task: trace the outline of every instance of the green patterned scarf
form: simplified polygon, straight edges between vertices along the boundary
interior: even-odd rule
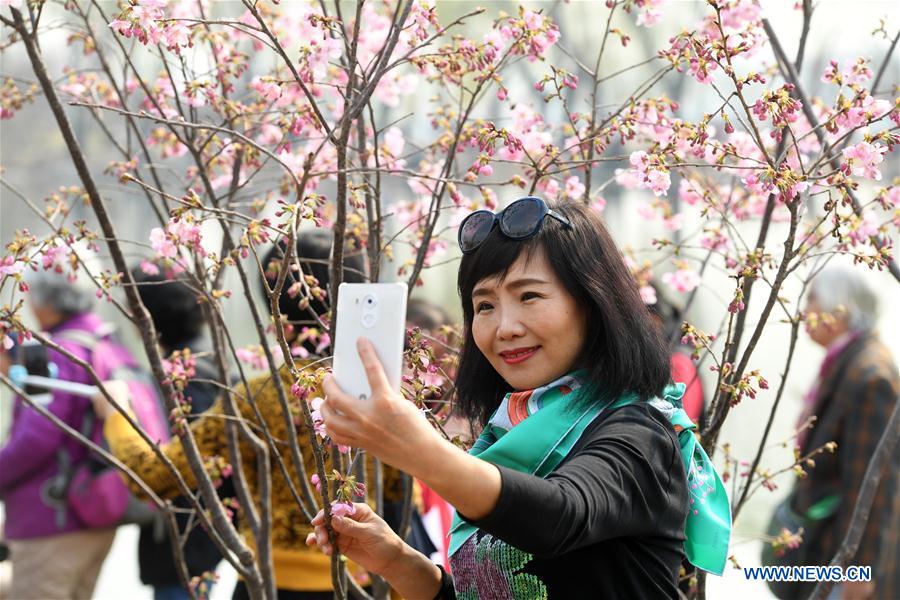
[[[595,402],[585,409],[579,400],[582,386],[577,371],[540,388],[507,394],[475,443],[469,453],[491,463],[544,478],[555,470],[576,444],[590,424],[605,410],[639,402],[637,395],[630,394],[604,404]],[[677,383],[666,388],[662,397],[648,402],[666,416],[677,433],[688,480],[690,506],[685,528],[685,552],[689,561],[699,568],[720,575],[726,564],[731,528],[730,504],[720,477],[693,432],[697,428],[681,407],[685,384]],[[450,538],[449,555],[453,554],[477,531],[476,527],[454,514]],[[573,412],[572,406],[580,407]]]

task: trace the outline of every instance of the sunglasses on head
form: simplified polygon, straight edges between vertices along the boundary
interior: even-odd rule
[[[568,229],[572,228],[571,224],[565,216],[553,210],[540,198],[528,196],[517,200],[498,213],[487,210],[478,210],[465,217],[460,225],[458,232],[458,243],[463,255],[475,250],[486,240],[493,229],[499,224],[500,231],[508,238],[519,241],[528,239],[536,235],[540,230],[545,218],[549,216],[555,219]]]

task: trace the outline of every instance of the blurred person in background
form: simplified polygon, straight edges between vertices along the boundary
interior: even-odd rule
[[[806,308],[806,329],[811,339],[826,350],[816,381],[806,396],[798,427],[812,416],[817,417],[810,428],[797,436],[802,456],[830,442],[837,442],[836,452],[816,454],[814,468],[796,482],[792,507],[797,514],[806,515],[814,505],[831,505],[830,513],[808,529],[803,541],[807,553],[806,564],[827,566],[836,553],[847,532],[865,472],[900,394],[900,380],[895,362],[875,331],[877,315],[877,296],[866,281],[860,267],[831,266],[823,270],[811,281]],[[896,555],[898,513],[896,507],[898,464],[895,455],[881,475],[872,510],[857,552],[847,564],[871,566],[873,578],[871,582],[846,582],[836,585],[832,597],[837,599],[898,598],[898,562],[882,559]],[[885,552],[890,544],[894,545],[893,552]]]
[[[421,481],[415,480],[417,502],[423,526],[426,530],[434,549],[427,553],[425,544],[416,545],[407,540],[410,545],[449,570],[448,539],[452,518],[452,506]],[[449,315],[441,306],[423,299],[410,298],[407,305],[407,324],[409,328],[418,327],[426,337],[438,339],[442,338],[441,330],[452,324]],[[460,415],[451,413],[442,427],[451,438],[458,436],[471,440],[473,436],[466,419]],[[435,361],[440,365],[442,357],[449,351],[440,342],[430,341]],[[438,379],[426,380],[426,384],[440,386],[446,394],[449,382],[444,380],[439,374],[435,374]],[[443,407],[437,403],[433,410],[438,411]]]
[[[688,350],[680,343],[684,309],[666,296],[659,287],[653,285],[656,296],[656,302],[648,305],[652,313],[656,317],[671,348],[671,368],[673,381],[684,383],[686,387],[682,401],[683,407],[690,419],[702,429],[704,425],[705,409],[705,401],[701,378]]]
[[[305,538],[313,529],[291,492],[282,472],[273,458],[271,482],[272,536],[274,574],[279,600],[333,600],[333,590],[329,558],[305,545]],[[299,369],[311,364],[327,342],[327,337],[312,335],[304,326],[317,327],[313,317],[327,315],[328,307],[323,299],[313,298],[307,303],[297,289],[308,276],[317,281],[306,284],[327,291],[329,282],[329,261],[333,239],[330,230],[303,231],[298,235],[295,257],[301,268],[300,274],[291,269],[278,302],[281,314],[286,318],[285,333],[293,352],[302,358],[296,362]],[[139,475],[158,495],[170,498],[180,495],[176,480],[151,449],[120,414],[101,395],[95,398],[95,408],[106,420],[104,431],[112,452]],[[285,419],[271,375],[267,374],[249,381],[249,389],[240,388],[234,399],[240,414],[249,424],[258,422],[246,397],[252,397],[274,440],[289,440]],[[223,401],[219,398],[208,411],[189,423],[201,455],[228,457]],[[175,438],[160,447],[192,488],[195,481],[179,439]],[[254,502],[259,503],[257,460],[250,446],[241,444],[242,469]],[[274,286],[284,253],[285,243],[275,245],[262,261],[267,279],[260,284]],[[387,466],[384,470],[384,502],[401,501],[403,493],[399,473]],[[348,249],[345,255],[344,267],[345,281],[360,282],[364,280],[364,258]],[[298,425],[297,440],[307,477],[316,472],[315,458],[303,425]],[[289,445],[285,443],[276,446],[296,490],[301,490],[300,475],[295,471]],[[282,366],[278,372],[285,390],[290,390],[294,380],[287,366]],[[255,538],[246,520],[239,520],[242,535],[252,547]],[[250,598],[244,581],[239,581],[232,597],[237,600]],[[368,461],[366,481],[374,480],[373,461]],[[326,460],[326,472],[332,472],[331,458]],[[313,390],[308,397],[322,396],[321,392]],[[130,484],[135,494],[141,491]],[[116,398],[126,404],[128,398]]]
[[[66,492],[73,470],[89,459],[90,452],[87,447],[70,437],[20,398],[15,398],[9,438],[0,450],[0,498],[5,504],[5,535],[11,551],[12,573],[10,597],[17,599],[82,599],[91,597],[100,569],[115,536],[115,528],[87,529],[78,519],[67,502]],[[104,335],[106,326],[100,317],[92,312],[95,297],[91,291],[52,272],[40,272],[29,276],[28,302],[38,324],[58,345],[76,357],[90,363],[90,350],[66,336],[67,332],[79,332],[98,337]],[[44,407],[76,431],[81,431],[91,409],[91,399],[59,391],[45,395],[49,402]],[[57,366],[57,379],[92,385],[87,371],[55,350],[48,349],[46,358]],[[102,427],[102,421],[94,420],[94,427]]]
[[[185,281],[168,277],[157,265],[150,263],[133,270],[132,275],[142,301],[149,313],[159,337],[159,345],[163,356],[168,357],[174,352],[188,350],[195,361],[194,374],[185,386],[184,393],[190,404],[191,420],[211,407],[219,394],[219,388],[214,382],[219,381],[219,371],[211,355],[211,344],[204,333],[205,321],[197,293]],[[168,528],[161,514],[153,523],[141,526],[138,550],[139,569],[141,582],[154,587],[154,600],[187,600],[190,596],[180,579],[171,544]],[[181,512],[174,515],[180,534],[184,535],[190,522],[194,524],[183,545],[183,553],[189,577],[198,577],[207,571],[214,571],[222,556],[207,532],[188,514]],[[234,496],[229,479],[219,490],[220,497]],[[180,496],[173,501],[175,508],[190,509],[192,505]]]

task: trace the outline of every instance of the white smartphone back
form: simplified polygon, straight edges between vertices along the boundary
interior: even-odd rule
[[[345,283],[340,283],[338,300],[337,329],[333,359],[333,373],[335,380],[343,391],[356,398],[364,400],[370,397],[371,391],[363,365],[357,351],[357,340],[361,337],[367,337],[374,346],[392,388],[399,393],[403,360],[403,353],[406,331],[406,313],[407,285],[403,283]]]

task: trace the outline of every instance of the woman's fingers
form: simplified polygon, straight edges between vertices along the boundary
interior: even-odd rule
[[[361,522],[365,522],[370,520],[374,515],[377,519],[377,516],[370,506],[366,503],[362,502],[354,502],[355,512],[347,518]]]
[[[354,445],[354,434],[358,425],[358,421],[350,416],[337,412],[327,399],[322,405],[320,410],[327,434],[334,442],[346,445]]]
[[[339,386],[332,375],[329,373],[324,378],[322,382],[322,389],[326,397],[335,397],[343,394],[343,390]]]
[[[371,342],[366,338],[362,337],[357,340],[357,350],[366,372],[366,374],[373,396],[390,394],[392,391],[383,367]]]
[[[356,415],[359,410],[359,401],[346,394],[338,385],[334,379],[333,375],[327,374],[323,381],[323,390],[325,394],[325,404],[322,406],[327,406],[332,413],[339,413],[345,415]]]
[[[315,527],[316,544],[324,554],[329,555],[332,553],[332,548],[331,541],[329,538],[328,533],[324,526]]]
[[[358,538],[363,536],[367,533],[369,526],[363,523],[358,522],[348,517],[336,516],[331,519],[332,527],[336,535],[344,536],[344,538]],[[333,548],[326,528],[322,525],[317,525],[312,532],[307,535],[305,542],[307,546],[317,546],[324,554],[331,554]]]
[[[315,528],[315,532],[317,544],[321,547],[328,545],[330,541],[328,535],[328,533],[325,527],[320,526]]]
[[[354,519],[349,517],[341,516],[337,516],[332,519],[332,526],[335,531],[346,538],[361,538],[371,533],[371,525]]]

